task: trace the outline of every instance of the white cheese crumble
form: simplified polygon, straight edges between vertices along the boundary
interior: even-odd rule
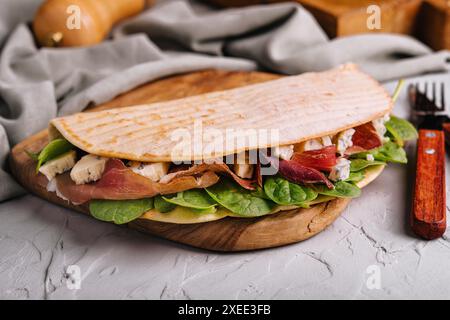
[[[349,147],[353,146],[352,138],[354,133],[355,133],[355,129],[351,128],[353,129],[348,129],[339,133],[336,138],[336,147],[338,152],[342,155],[345,153],[346,149],[350,148]]]
[[[88,154],[80,159],[75,165],[72,169],[70,173],[71,179],[78,185],[96,181],[100,179],[104,171],[107,160],[107,158],[102,157],[90,154]]]
[[[69,170],[75,165],[76,157],[76,152],[73,150],[65,153],[56,158],[49,161],[39,168],[39,172],[46,176],[50,182],[57,174],[63,173]]]
[[[283,146],[275,147],[274,150],[274,156],[280,158],[284,160],[289,160],[292,158],[294,151],[294,145],[286,145],[288,146]]]
[[[295,146],[295,151],[300,152],[318,150],[331,145],[333,144],[330,136],[326,136],[322,137],[308,140],[303,142],[298,145]]]
[[[385,126],[385,122],[389,121],[390,118],[388,113],[382,117],[378,119],[373,120],[372,123],[380,139],[383,139],[385,134],[387,130]]]
[[[329,175],[329,179],[333,181],[339,181],[348,179],[350,174],[350,165],[351,161],[348,161],[350,160],[343,158],[339,158],[341,159],[338,159],[336,164],[332,169]]]
[[[153,181],[156,182],[160,181],[162,177],[166,175],[169,172],[170,162],[146,163],[134,161],[131,161],[128,165],[132,171],[138,174],[148,178]]]

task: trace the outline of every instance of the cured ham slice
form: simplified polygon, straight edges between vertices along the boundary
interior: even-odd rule
[[[361,152],[373,149],[381,146],[382,142],[375,128],[371,122],[355,127],[355,132],[352,137],[353,146],[346,150],[345,154],[349,155],[355,153]]]
[[[293,160],[280,160],[279,165],[279,172],[283,177],[292,182],[301,184],[325,183],[327,187],[331,189],[335,186],[328,180],[324,174],[317,170],[312,168],[307,167]]]
[[[266,157],[265,162],[271,165],[282,176],[288,180],[295,183],[302,184],[307,184],[322,183],[326,185],[330,189],[334,188],[333,184],[331,183],[323,173],[313,168],[307,167],[293,160],[276,159],[273,157]]]
[[[311,168],[322,171],[330,171],[336,164],[336,154],[337,150],[335,145],[331,145],[318,150],[305,151],[300,153],[294,153],[292,160],[306,167]]]
[[[219,178],[214,172],[205,170],[196,177],[194,175],[178,177],[167,183],[158,183],[135,173],[124,165],[123,162],[117,159],[109,159],[106,165],[104,173],[101,179],[94,183],[80,185],[76,185],[70,177],[69,173],[65,173],[56,177],[57,188],[60,194],[75,204],[81,204],[93,199],[125,200],[126,199],[139,199],[148,197],[152,197],[159,194],[165,194],[174,193],[195,188],[206,188],[218,182]]]
[[[182,170],[171,173],[163,177],[160,182],[163,183],[168,183],[174,179],[182,177],[195,175],[206,171],[210,171],[214,172],[221,173],[228,175],[236,182],[241,186],[246,189],[250,190],[254,190],[255,188],[253,185],[255,181],[241,178],[234,173],[225,163],[213,163],[211,164],[204,163],[195,165],[186,170]]]

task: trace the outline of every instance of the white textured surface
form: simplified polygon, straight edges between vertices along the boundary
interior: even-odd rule
[[[280,248],[238,254],[220,254],[198,250],[97,221],[51,204],[32,196],[28,196],[0,204],[0,299],[32,298],[37,299],[85,298],[128,299],[201,299],[224,298],[229,299],[286,298],[290,299],[311,298],[450,298],[450,231],[441,239],[430,242],[419,240],[412,236],[407,225],[407,216],[410,200],[413,165],[413,158],[409,166],[390,165],[379,179],[365,189],[361,198],[354,200],[343,214],[330,228],[308,241]],[[65,274],[67,266],[75,264],[80,267],[82,276],[81,290],[67,289]],[[367,267],[377,265],[381,272],[381,288],[369,290],[366,284],[368,276]],[[407,115],[404,94],[393,112],[399,116]],[[393,85],[387,86],[392,91]]]

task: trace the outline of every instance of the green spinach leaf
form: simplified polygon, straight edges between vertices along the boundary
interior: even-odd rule
[[[329,189],[324,185],[315,185],[314,187],[316,191],[320,194],[325,195],[337,197],[352,198],[360,196],[362,190],[355,185],[351,183],[343,181],[338,181],[340,182],[335,183],[335,188],[333,189]]]
[[[57,157],[73,149],[73,145],[65,139],[55,139],[48,144],[37,154],[28,153],[30,157],[34,159],[37,157],[38,162],[36,168],[36,172],[38,172],[40,168],[44,163]]]
[[[385,124],[387,131],[392,137],[399,146],[403,146],[405,140],[406,141],[417,139],[418,135],[417,131],[413,125],[408,121],[391,115],[389,122],[388,120]]]
[[[305,201],[303,202],[309,202],[317,198],[318,197],[318,193],[312,188],[304,186],[302,186],[302,187],[306,194],[307,195]]]
[[[190,208],[199,209],[208,209],[217,205],[217,203],[202,189],[192,189],[181,192],[178,192],[175,197],[169,197],[163,196],[163,199],[168,202],[177,205]]]
[[[266,179],[264,186],[264,190],[266,195],[273,201],[278,204],[283,205],[288,205],[299,204],[308,201],[312,200],[317,197],[317,193],[313,190],[309,188],[305,187],[292,183],[287,180],[280,177],[271,177]]]
[[[263,188],[256,186],[256,189],[253,191],[251,191],[251,194],[256,197],[262,198],[267,200],[271,200],[270,199],[266,194]]]
[[[290,182],[282,178],[278,177],[271,177],[267,178],[264,184],[264,190],[267,196],[273,201],[281,205],[287,205],[304,202],[306,198],[306,194],[303,190],[301,186]]]
[[[97,219],[102,221],[113,222],[116,224],[124,224],[136,219],[149,210],[153,209],[153,198],[144,198],[146,199],[130,200],[90,200],[89,207],[91,215]]]
[[[162,196],[159,195],[154,198],[154,206],[157,211],[162,213],[166,213],[172,211],[174,208],[175,210],[176,205],[172,203],[170,203],[164,200]]]
[[[222,206],[236,214],[245,217],[254,217],[269,214],[275,206],[274,202],[253,195],[252,192],[241,187],[228,179],[223,179],[222,181],[206,189],[207,193],[218,203]]]
[[[32,152],[27,150],[25,150],[26,153],[32,160],[37,161],[39,160],[39,152],[37,153]]]
[[[365,175],[364,174],[364,170],[360,170],[362,171],[350,172],[349,178],[343,181],[349,182],[351,182],[355,183],[359,182],[364,179]]]
[[[352,156],[352,158],[359,158],[366,159],[367,154],[372,154],[375,160],[379,161],[388,162],[400,163],[404,164],[407,163],[407,158],[406,153],[402,147],[392,141],[388,141],[378,148],[365,152],[358,153]]]
[[[383,165],[386,163],[382,161],[370,161],[363,159],[351,159],[350,167],[350,171],[353,172],[361,171],[361,170],[366,168],[370,166],[377,165]]]

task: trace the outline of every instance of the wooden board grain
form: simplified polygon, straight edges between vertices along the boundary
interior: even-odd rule
[[[292,210],[272,215],[255,218],[227,218],[211,222],[183,225],[157,222],[143,219],[138,219],[128,224],[128,227],[181,243],[205,249],[221,251],[240,251],[273,247],[284,245],[301,241],[309,238],[326,228],[339,216],[349,203],[350,199],[339,199],[314,206],[309,209]],[[109,109],[136,104],[147,103],[175,99],[218,90],[228,89],[278,78],[278,75],[256,72],[232,72],[211,70],[184,75],[178,75],[147,84],[120,96],[107,103],[92,107],[87,111]],[[35,194],[54,203],[88,214],[87,206],[74,206],[46,190],[47,180],[41,175],[35,175],[35,164],[28,156],[24,150],[37,152],[48,142],[47,131],[45,130],[16,145],[11,152],[10,161],[11,170],[19,182],[26,188]]]

